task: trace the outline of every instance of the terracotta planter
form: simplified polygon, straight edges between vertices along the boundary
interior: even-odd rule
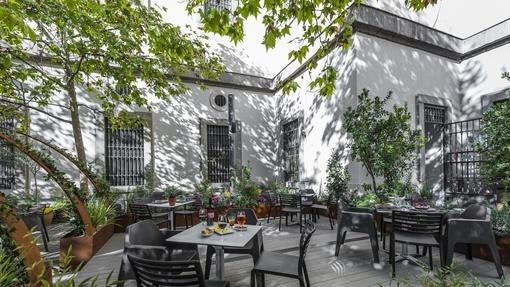
[[[44,222],[45,225],[47,226],[51,225],[54,217],[54,213],[52,210],[52,212],[44,214],[43,218]]]
[[[130,215],[128,214],[122,214],[124,215],[117,216],[115,219],[114,229],[114,233],[124,233],[128,225],[132,224],[132,219]]]
[[[114,224],[109,225],[105,226],[98,230],[91,236],[86,236],[68,237],[64,236],[60,241],[61,262],[63,262],[63,254],[67,253],[71,246],[70,256],[72,256],[71,263],[70,262],[71,268],[75,269],[82,263],[84,264],[89,261],[106,242],[110,239],[114,232]]]
[[[268,215],[269,208],[268,207],[265,203],[259,203],[254,209],[256,214],[258,218],[266,218]]]
[[[510,266],[510,235],[505,235],[503,236],[499,235],[495,235],[497,245],[501,259],[502,264],[506,266]],[[484,245],[472,244],[472,256],[478,258],[485,259],[483,260],[494,261],[491,254],[489,248]],[[466,244],[457,244],[454,250],[460,253],[465,254],[466,250]]]
[[[174,206],[176,203],[176,197],[168,197],[168,201],[170,206]]]

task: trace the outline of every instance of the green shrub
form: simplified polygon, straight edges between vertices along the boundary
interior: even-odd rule
[[[354,207],[365,208],[375,208],[379,202],[379,199],[375,192],[367,192],[363,194],[355,196],[353,200],[353,205]]]
[[[496,234],[505,235],[510,235],[510,208],[508,205],[504,205],[501,209],[495,208],[491,210],[491,217],[493,228]]]
[[[92,224],[96,229],[98,229],[103,226],[113,223],[116,213],[114,206],[106,199],[98,199],[96,198],[89,201],[86,205]]]
[[[26,283],[28,279],[25,271],[24,270],[24,264],[22,258],[19,254],[18,250],[12,240],[9,236],[6,226],[0,225],[0,286],[11,287],[18,286],[22,286],[25,281]]]
[[[342,164],[340,155],[338,152],[334,152],[328,161],[327,170],[326,186],[329,192],[329,194],[333,194],[335,199],[337,200],[341,199],[345,202],[350,202],[351,196],[348,192],[348,188],[347,186],[351,178],[348,172]]]
[[[170,197],[176,197],[182,194],[182,191],[177,188],[178,187],[173,186],[169,186],[165,188],[164,192],[165,196]]]
[[[251,168],[244,166],[242,168],[236,171],[238,177],[233,177],[231,180],[235,193],[235,205],[238,207],[255,207],[258,203],[257,199],[258,193],[258,186],[251,178]]]

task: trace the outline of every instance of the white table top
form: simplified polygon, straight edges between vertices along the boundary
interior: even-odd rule
[[[168,201],[161,203],[146,203],[147,206],[161,208],[173,209],[177,207],[179,207],[190,204],[194,203],[196,201],[188,201],[176,202],[176,204],[172,206],[169,205]]]
[[[215,233],[208,237],[203,237],[201,234],[201,230],[207,226],[202,224],[198,224],[184,231],[167,239],[168,242],[183,243],[188,243],[202,245],[206,245],[226,247],[232,247],[241,248],[247,245],[261,230],[262,226],[251,225],[247,225],[247,230],[243,231],[234,231],[233,233],[224,235],[222,236]],[[211,226],[208,227],[212,228]]]

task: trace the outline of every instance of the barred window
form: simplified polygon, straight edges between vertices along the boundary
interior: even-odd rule
[[[16,171],[15,166],[15,158],[14,147],[9,144],[5,142],[0,140],[0,189],[14,189]],[[15,125],[15,121],[13,117],[7,117],[0,120],[0,131],[6,133],[13,132]]]
[[[283,125],[283,150],[284,172],[284,181],[291,181],[295,182],[299,181],[299,149],[300,145],[299,132],[299,120],[295,119]]]
[[[230,154],[231,156],[229,133],[229,129],[227,125],[207,125],[207,174],[208,180],[212,183],[223,183],[228,182],[231,176],[230,172]]]
[[[144,129],[143,124],[133,128],[126,128],[112,129],[107,118],[105,120],[105,159],[106,175],[109,182],[112,186],[135,186],[144,184]]]
[[[218,11],[225,10],[225,9],[231,12],[233,11],[233,9],[232,0],[208,0],[204,5],[204,9],[206,12],[211,9],[218,10]]]

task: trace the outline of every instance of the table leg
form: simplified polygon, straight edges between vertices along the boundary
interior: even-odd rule
[[[224,251],[223,247],[219,246],[215,246],[216,262],[216,280],[223,280],[224,276]]]
[[[175,230],[175,228],[173,209],[170,209],[169,214],[170,230],[173,230],[171,231]]]

